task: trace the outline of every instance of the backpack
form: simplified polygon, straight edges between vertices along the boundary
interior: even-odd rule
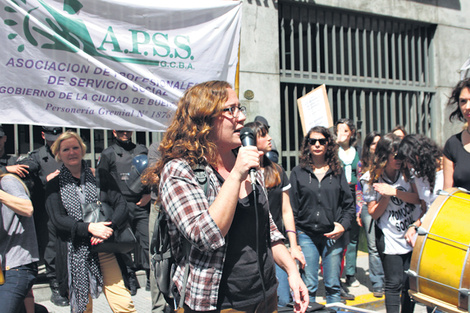
[[[168,232],[168,218],[166,213],[160,208],[157,218],[154,225],[154,230],[150,246],[150,252],[152,256],[151,261],[152,270],[154,270],[155,280],[159,290],[164,296],[167,303],[172,307],[174,304],[174,296],[177,292],[176,287],[172,279],[175,269],[175,260],[171,250],[170,236]],[[207,196],[208,186],[209,180],[204,166],[199,164],[193,168],[196,178],[201,186],[203,187],[205,195]],[[187,260],[189,256],[191,245],[187,240],[183,240],[183,253]],[[189,261],[185,268],[183,287],[182,295],[184,295],[187,283],[187,279],[189,274]],[[178,307],[182,307],[184,303],[184,297],[181,297]]]

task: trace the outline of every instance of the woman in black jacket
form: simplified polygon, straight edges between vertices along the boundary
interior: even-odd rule
[[[56,140],[51,149],[57,160],[63,163],[57,176],[49,181],[46,186],[46,208],[52,222],[57,230],[57,239],[56,246],[58,258],[64,258],[66,262],[58,262],[58,264],[67,264],[67,269],[57,268],[58,277],[61,291],[68,289],[71,313],[93,312],[92,300],[97,298],[103,291],[113,312],[136,312],[129,290],[125,287],[119,264],[114,253],[99,253],[92,251],[91,246],[96,245],[110,238],[115,230],[123,226],[128,218],[128,211],[126,203],[120,192],[116,182],[108,172],[102,169],[95,171],[88,167],[83,158],[87,148],[77,133],[69,131],[60,135]],[[107,202],[114,210],[110,222],[87,223],[83,221],[83,213],[80,205],[99,201]],[[99,175],[99,182],[100,191],[98,195],[96,175]]]
[[[290,178],[291,185],[290,194],[291,203],[298,232],[298,242],[301,247],[305,257],[307,265],[303,271],[303,279],[307,286],[311,302],[315,302],[315,298],[318,287],[318,267],[320,255],[322,260],[327,303],[340,302],[340,269],[344,244],[342,235],[349,228],[354,217],[354,201],[340,163],[338,156],[337,145],[326,127],[316,126],[309,131],[303,140],[301,148],[300,164],[293,169]]]

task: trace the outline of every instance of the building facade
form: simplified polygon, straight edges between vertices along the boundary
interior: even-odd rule
[[[459,70],[470,55],[470,23],[465,12],[470,12],[470,0],[433,1],[429,0],[358,1],[324,0],[308,1],[304,0],[250,1],[244,2],[240,54],[239,96],[248,109],[248,121],[258,115],[266,117],[272,126],[270,131],[282,153],[282,164],[288,169],[296,165],[300,139],[303,135],[296,100],[321,84],[325,84],[334,121],[340,118],[350,118],[355,121],[361,137],[374,129],[384,134],[397,125],[403,125],[409,133],[421,133],[431,137],[443,146],[446,139],[461,129],[462,123],[448,121],[449,111],[445,105],[453,87],[460,80]]]

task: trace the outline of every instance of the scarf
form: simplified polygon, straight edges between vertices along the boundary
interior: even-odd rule
[[[68,280],[70,304],[72,312],[84,312],[88,303],[90,294],[92,298],[97,298],[102,290],[103,280],[99,264],[98,254],[90,251],[90,237],[74,237],[75,226],[72,230],[72,235],[68,245]],[[81,207],[81,202],[79,193],[83,190],[85,203],[97,202],[98,198],[95,179],[91,171],[83,160],[82,162],[82,186],[77,186],[76,181],[67,167],[63,164],[60,170],[59,177],[60,196],[68,216],[74,218],[77,222],[83,220],[83,215]]]
[[[352,179],[352,164],[354,161],[356,154],[356,150],[354,147],[350,147],[348,153],[341,147],[339,147],[339,157],[341,161],[342,161],[344,165],[345,175],[348,183],[351,183]]]

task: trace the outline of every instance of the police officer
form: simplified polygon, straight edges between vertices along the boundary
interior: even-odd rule
[[[139,144],[135,144],[131,141],[132,131],[118,130],[113,130],[113,134],[115,138],[115,143],[102,152],[97,168],[103,168],[109,171],[118,183],[120,189],[128,204],[129,212],[132,228],[134,231],[139,244],[134,254],[134,262],[130,254],[125,257],[128,274],[128,282],[131,295],[135,295],[139,286],[138,282],[135,275],[135,271],[142,268],[146,271],[147,277],[147,289],[150,289],[149,276],[149,234],[148,230],[150,205],[150,193],[140,182],[140,173],[133,164],[133,159],[142,155],[147,155],[148,151],[144,145]]]
[[[18,157],[6,154],[5,148],[5,144],[7,140],[7,136],[3,129],[3,125],[0,125],[0,171],[3,173],[10,173],[15,174],[22,178],[24,178],[28,172],[28,166],[24,165],[16,164],[17,158]]]
[[[45,141],[45,145],[32,151],[24,158],[18,159],[17,163],[29,166],[29,175],[26,175],[25,182],[30,189],[32,202],[35,209],[34,216],[40,254],[40,258],[43,259],[46,267],[46,275],[49,280],[50,287],[52,292],[51,298],[51,302],[58,306],[68,306],[69,302],[67,296],[67,291],[65,287],[59,291],[60,278],[56,277],[56,266],[66,266],[66,260],[60,260],[56,259],[55,240],[56,242],[56,232],[55,228],[49,220],[45,207],[45,186],[48,181],[58,175],[60,165],[55,159],[50,148],[54,142],[62,132],[62,128],[58,127],[42,127],[41,135]]]

